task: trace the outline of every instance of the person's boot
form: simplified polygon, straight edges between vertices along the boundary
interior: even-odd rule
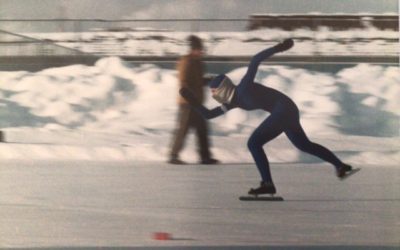
[[[264,194],[268,194],[272,195],[276,194],[276,189],[273,183],[268,183],[263,181],[260,183],[260,187],[253,189],[253,188],[247,193],[250,195],[255,195],[255,196]]]
[[[345,177],[348,172],[352,171],[352,166],[346,164],[342,164],[342,166],[340,166],[340,167],[336,169],[336,176],[341,179]]]
[[[177,157],[171,157],[168,161],[169,164],[179,165],[183,165],[187,164],[187,163],[181,160]]]

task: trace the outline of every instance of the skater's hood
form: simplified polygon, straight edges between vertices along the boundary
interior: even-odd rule
[[[236,86],[234,85],[230,79],[230,78],[223,74],[216,76],[209,84],[210,89],[211,88],[215,88],[216,90],[213,94],[212,96],[215,100],[219,102],[219,103],[226,104],[230,103],[233,97],[235,89]]]
[[[209,82],[208,81],[208,86],[211,88],[218,88],[222,81],[226,78],[228,77],[224,74],[221,74],[219,75],[214,78]]]

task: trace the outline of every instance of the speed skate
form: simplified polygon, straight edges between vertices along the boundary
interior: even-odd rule
[[[353,168],[355,169],[351,169],[351,170],[346,172],[344,176],[340,177],[339,176],[340,180],[344,180],[356,173],[360,171],[362,169],[360,168]]]
[[[240,195],[239,200],[244,201],[284,201],[283,197],[279,196],[269,195],[244,195],[246,196],[241,196]]]
[[[274,196],[276,193],[276,189],[273,183],[269,183],[267,182],[261,181],[260,186],[257,188],[251,188],[249,191],[247,196],[240,196],[239,199],[243,201],[283,201],[283,198],[279,196]]]

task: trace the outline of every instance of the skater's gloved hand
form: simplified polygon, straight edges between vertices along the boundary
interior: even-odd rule
[[[184,87],[179,90],[180,95],[191,105],[195,107],[200,106],[201,106],[201,104],[192,91],[185,87]]]
[[[285,39],[284,41],[276,45],[275,48],[277,51],[278,52],[282,52],[288,50],[293,47],[294,43],[295,42],[291,39]]]

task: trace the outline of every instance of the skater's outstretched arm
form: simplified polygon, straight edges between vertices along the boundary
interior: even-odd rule
[[[287,39],[280,43],[270,48],[264,50],[258,53],[254,56],[252,58],[250,62],[249,66],[245,75],[240,83],[246,84],[253,83],[259,66],[261,62],[275,54],[275,53],[282,52],[289,49],[293,46],[294,43],[292,39]]]
[[[226,106],[225,105],[214,108],[210,110],[205,107],[199,102],[195,96],[189,89],[184,87],[180,89],[179,93],[187,100],[190,105],[196,109],[196,111],[200,113],[203,117],[207,119],[211,119],[219,116],[222,115],[230,109]]]

